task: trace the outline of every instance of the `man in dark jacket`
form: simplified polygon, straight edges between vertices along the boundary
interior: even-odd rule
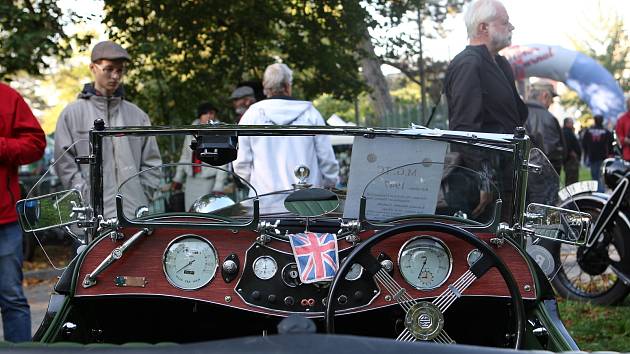
[[[608,157],[613,138],[612,134],[603,125],[603,116],[599,115],[594,115],[594,124],[586,130],[582,139],[582,144],[585,156],[590,167],[592,179],[598,181],[598,191],[603,192],[604,190],[604,185],[601,179],[601,167],[604,159]]]
[[[31,341],[31,326],[30,309],[22,288],[22,231],[17,222],[17,216],[15,205],[20,196],[17,170],[19,165],[28,164],[38,160],[42,157],[46,146],[45,134],[28,106],[18,93],[6,85],[0,83],[0,181],[3,185],[0,195],[0,305],[2,316],[5,340],[13,342]]]
[[[453,59],[447,70],[444,84],[449,113],[449,129],[454,130],[480,132],[513,134],[516,127],[522,126],[527,118],[527,108],[517,92],[511,67],[506,59],[498,54],[500,50],[510,45],[513,26],[509,21],[509,17],[505,8],[498,0],[478,0],[471,4],[464,16],[470,44]],[[480,156],[469,150],[460,152],[467,155],[464,159],[470,167],[478,171],[484,170],[490,173],[503,191],[501,197],[503,201],[502,219],[506,220],[511,214],[511,175],[498,176],[497,165],[506,171],[510,168],[496,161],[497,156]],[[480,208],[492,200],[491,193],[482,189],[480,193]]]
[[[553,101],[553,97],[557,96],[551,83],[544,81],[540,81],[533,84],[529,90],[527,104],[529,115],[525,126],[533,142],[536,147],[542,150],[553,166],[556,172],[559,174],[565,157],[565,146],[564,137],[558,121],[548,110]]]
[[[579,141],[574,130],[574,122],[572,118],[568,117],[564,119],[564,120],[562,129],[567,149],[567,155],[564,163],[565,177],[565,185],[569,185],[578,182],[579,170],[582,152]]]
[[[453,59],[448,68],[445,79],[445,91],[448,102],[449,116],[449,129],[455,130],[512,134],[515,128],[523,125],[527,117],[527,107],[520,98],[514,83],[514,78],[510,65],[506,59],[498,54],[500,50],[510,45],[513,26],[503,5],[496,0],[479,0],[470,5],[465,17],[469,40],[469,45]]]

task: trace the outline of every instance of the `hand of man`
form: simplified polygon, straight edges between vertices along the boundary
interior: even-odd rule
[[[479,216],[485,209],[488,204],[492,202],[493,196],[492,192],[486,191],[480,191],[480,194],[479,203],[476,208],[472,211],[472,216],[475,217]]]
[[[624,143],[630,145],[630,136],[626,136],[625,138],[624,136]]]

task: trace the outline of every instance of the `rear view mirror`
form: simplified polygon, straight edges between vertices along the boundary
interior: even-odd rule
[[[333,211],[339,207],[339,200],[336,194],[328,190],[317,188],[311,188],[309,189],[304,189],[294,192],[287,197],[284,202],[284,205],[287,210],[300,216],[307,217],[313,217],[320,216]]]
[[[532,203],[527,206],[527,211],[525,215],[525,228],[532,230],[535,236],[564,243],[576,245],[585,245],[589,233],[591,222],[591,215],[587,213],[540,204]]]
[[[19,221],[22,227],[25,232],[32,232],[41,231],[57,227],[70,225],[78,223],[78,213],[73,212],[73,208],[82,207],[82,199],[78,190],[66,190],[34,198],[24,199],[17,202],[16,207]]]

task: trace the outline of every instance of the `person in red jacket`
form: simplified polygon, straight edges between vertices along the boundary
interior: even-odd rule
[[[40,159],[43,155],[46,144],[45,135],[39,123],[19,93],[8,86],[0,83],[0,302],[5,340],[13,342],[31,341],[31,326],[30,309],[22,288],[22,231],[17,222],[17,216],[15,205],[20,198],[20,190],[18,182],[18,166],[31,163]]]
[[[630,95],[626,101],[628,111],[621,116],[618,120],[616,124],[615,130],[619,141],[621,145],[623,153],[623,159],[630,162]]]

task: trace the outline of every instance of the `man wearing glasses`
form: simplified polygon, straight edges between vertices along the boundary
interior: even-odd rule
[[[91,54],[91,62],[89,67],[94,79],[92,83],[86,84],[76,100],[68,105],[62,112],[57,122],[55,137],[55,170],[65,188],[75,188],[82,192],[84,200],[89,201],[89,165],[80,165],[75,162],[76,157],[89,155],[89,132],[93,127],[95,119],[103,119],[107,127],[136,126],[147,126],[151,124],[148,115],[135,105],[125,99],[122,84],[127,65],[131,58],[126,50],[116,43],[109,41],[104,41],[95,45]],[[105,218],[115,216],[115,196],[118,192],[119,184],[138,172],[161,164],[161,157],[154,137],[115,137],[103,139],[103,192],[104,214]],[[134,191],[125,195],[125,210],[130,210],[142,205],[147,205],[159,183],[159,175],[137,181],[138,186],[130,186]]]

